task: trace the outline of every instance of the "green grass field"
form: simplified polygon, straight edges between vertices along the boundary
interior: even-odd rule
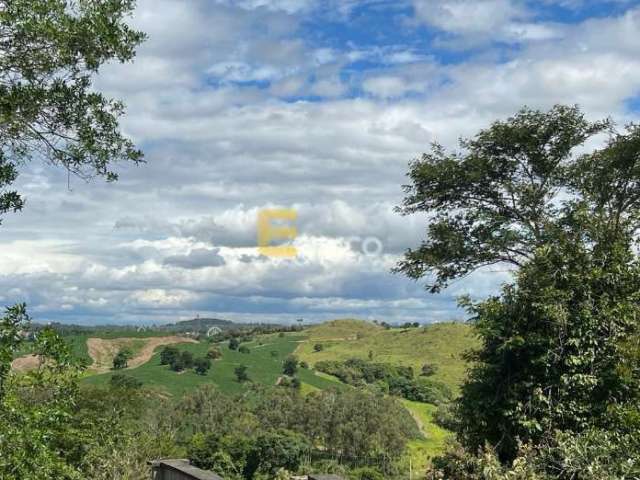
[[[250,348],[251,352],[247,354],[229,350],[226,343],[220,345],[224,357],[213,362],[211,370],[204,376],[198,375],[192,370],[177,373],[172,371],[166,366],[160,365],[160,347],[149,362],[137,368],[125,370],[121,372],[142,381],[145,386],[150,387],[169,395],[177,397],[202,384],[215,384],[222,392],[233,393],[242,391],[247,385],[237,382],[233,369],[242,364],[246,365],[251,381],[264,385],[275,385],[282,372],[282,360],[295,350],[299,343],[305,339],[305,335],[289,334],[283,337],[273,334],[259,337],[256,341],[243,344]],[[332,387],[341,387],[340,383],[333,379],[316,375],[312,371],[300,368],[298,375],[303,384],[303,389],[307,391]],[[204,356],[211,346],[207,341],[196,344],[179,344],[174,346],[180,350],[190,351],[196,357]],[[84,377],[83,383],[90,385],[104,385],[108,383],[112,373]]]
[[[467,365],[461,356],[464,352],[477,346],[477,340],[468,325],[457,323],[448,323],[434,324],[419,328],[401,329],[387,329],[371,323],[351,319],[338,320],[311,327],[305,331],[308,337],[307,341],[300,344],[296,351],[297,356],[313,365],[320,360],[345,360],[349,358],[368,359],[371,353],[374,362],[387,363],[399,365],[412,366],[417,376],[423,364],[428,363],[436,365],[437,373],[432,377],[447,384],[456,393],[466,373]],[[320,343],[325,348],[320,352],[314,352],[315,343]]]

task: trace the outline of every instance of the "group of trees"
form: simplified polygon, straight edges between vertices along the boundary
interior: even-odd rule
[[[504,286],[501,294],[478,303],[462,298],[483,345],[469,356],[472,368],[451,419],[461,446],[435,462],[437,478],[462,479],[610,479],[636,478],[640,473],[640,444],[636,434],[640,426],[640,263],[638,257],[638,231],[640,227],[640,127],[632,124],[619,133],[609,121],[589,122],[577,107],[557,106],[546,112],[525,109],[506,121],[498,121],[472,138],[461,142],[462,152],[451,154],[438,144],[412,164],[403,213],[426,212],[431,217],[427,238],[417,249],[409,250],[397,269],[415,279],[427,278],[427,288],[436,293],[452,281],[492,264],[512,265],[515,281]],[[604,140],[602,148],[586,153],[577,153],[598,136]]]
[[[323,470],[340,469],[344,471],[354,465],[372,464],[375,471],[386,471],[391,477],[395,462],[402,455],[407,441],[418,435],[415,425],[407,411],[392,398],[352,389],[341,391],[324,391],[302,396],[294,390],[257,387],[251,389],[241,397],[230,398],[207,386],[186,396],[176,409],[184,414],[176,426],[179,435],[185,434],[190,439],[189,456],[197,464],[215,471],[226,479],[235,480],[257,478],[271,480],[279,469],[303,473],[319,468]]]
[[[160,354],[160,361],[161,365],[168,365],[173,371],[178,372],[193,368],[196,373],[200,375],[206,375],[212,364],[211,361],[211,349],[208,353],[207,356],[195,358],[192,352],[184,350],[182,351],[175,347],[171,346],[165,346]]]
[[[412,367],[370,362],[357,358],[353,358],[345,361],[323,361],[315,363],[315,368],[319,371],[335,376],[345,383],[353,386],[362,387],[368,386],[374,387],[380,391],[405,398],[409,400],[430,403],[436,405],[452,400],[452,392],[444,383],[425,378],[415,378]]]

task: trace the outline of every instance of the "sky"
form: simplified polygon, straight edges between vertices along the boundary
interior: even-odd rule
[[[27,199],[23,212],[4,215],[0,231],[0,305],[26,301],[33,319],[39,322],[160,324],[203,315],[240,321],[289,323],[301,318],[309,322],[348,317],[394,322],[431,322],[465,319],[455,299],[466,294],[478,299],[497,293],[501,284],[510,280],[509,273],[499,268],[478,272],[434,296],[419,283],[390,272],[405,250],[424,239],[428,219],[420,216],[400,217],[393,208],[401,203],[408,164],[436,141],[454,150],[458,139],[511,115],[524,105],[544,109],[558,103],[580,105],[591,119],[610,117],[621,125],[638,119],[640,108],[640,2],[620,0],[206,0],[140,0],[131,24],[149,34],[133,64],[104,66],[95,87],[128,105],[122,128],[146,153],[146,165],[118,165],[119,182],[68,180],[65,172],[35,161],[24,166],[16,187]],[[276,208],[296,210],[296,258],[273,258],[256,249],[258,212]]]

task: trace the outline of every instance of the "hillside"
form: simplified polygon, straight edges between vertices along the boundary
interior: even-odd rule
[[[236,380],[234,369],[240,365],[246,365],[251,381],[263,385],[275,385],[282,373],[282,361],[295,350],[304,337],[296,334],[288,334],[282,337],[276,334],[261,335],[256,341],[242,343],[250,349],[250,353],[242,353],[229,349],[226,341],[218,345],[223,354],[222,358],[213,362],[211,370],[204,376],[198,375],[192,370],[177,373],[170,370],[168,366],[161,365],[159,352],[162,348],[157,348],[149,361],[135,368],[124,371],[127,375],[142,381],[145,386],[153,388],[165,394],[177,397],[202,384],[213,384],[224,393],[235,393],[247,388],[249,384],[241,384]],[[316,375],[310,370],[300,368],[298,374],[305,391],[340,386],[335,380]],[[175,344],[176,348],[190,352],[196,357],[203,357],[212,346],[207,342]],[[104,385],[108,383],[113,372],[91,375],[83,379],[83,384]]]
[[[465,375],[466,365],[461,355],[478,344],[469,325],[458,323],[440,323],[417,328],[401,329],[387,329],[372,323],[350,319],[332,321],[305,329],[307,340],[299,345],[296,352],[300,359],[306,361],[313,366],[316,362],[324,360],[344,360],[351,358],[368,359],[371,351],[372,361],[408,366],[412,366],[417,374],[425,363],[434,364],[437,369],[434,379],[444,382],[457,392]],[[321,344],[324,349],[318,353],[314,350],[315,344]]]

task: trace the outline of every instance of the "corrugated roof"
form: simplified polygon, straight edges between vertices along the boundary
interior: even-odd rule
[[[191,465],[188,460],[180,459],[166,459],[162,460],[158,460],[151,463],[154,468],[162,467],[175,470],[190,476],[195,480],[224,480],[220,477],[212,472],[203,470]]]

